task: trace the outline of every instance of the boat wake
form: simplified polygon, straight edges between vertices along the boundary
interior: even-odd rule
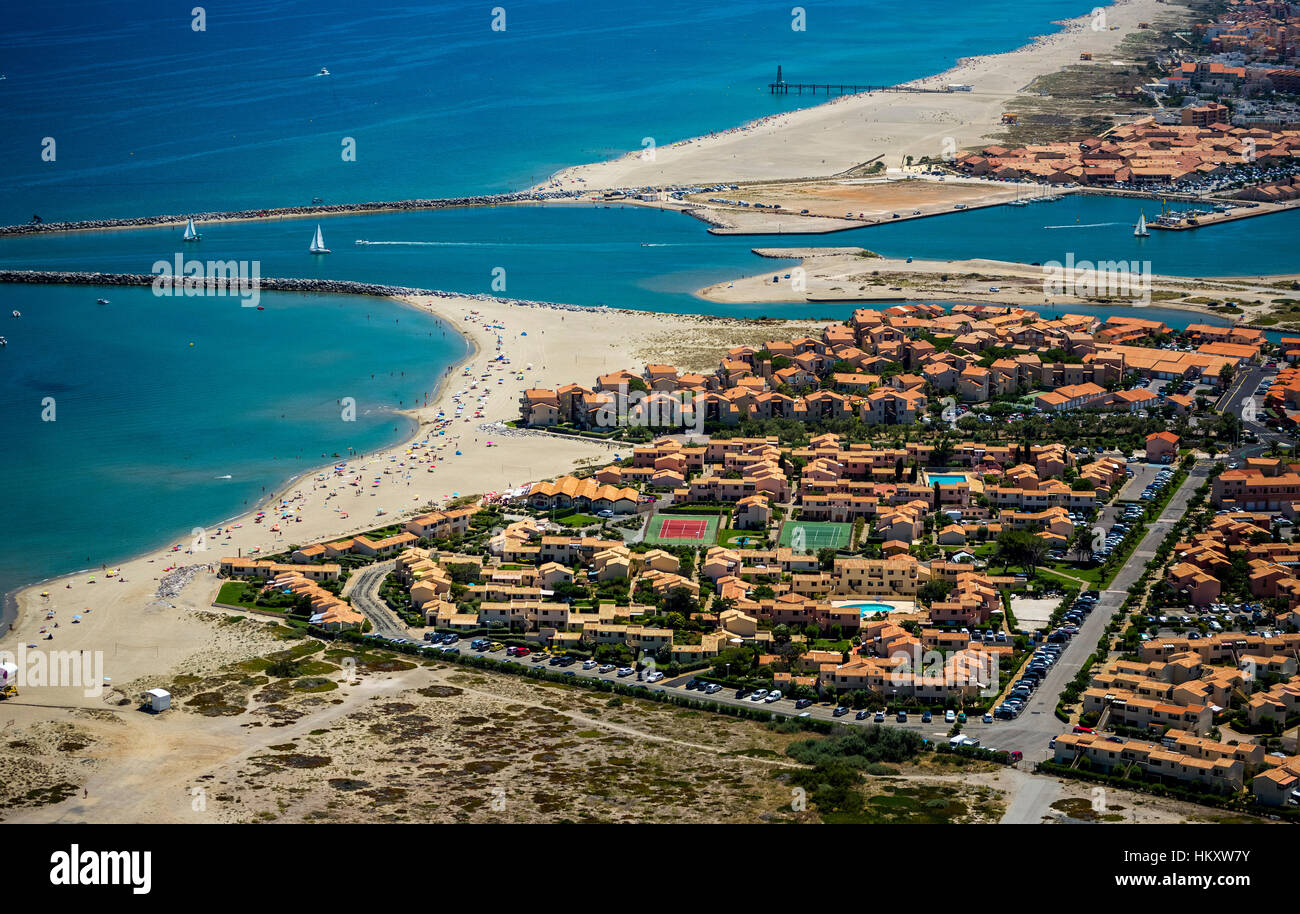
[[[1080,224],[1052,225],[1044,226],[1044,230],[1069,229],[1080,229],[1104,227],[1111,227],[1125,225],[1131,225],[1131,223],[1119,222],[1104,222],[1102,223]]]

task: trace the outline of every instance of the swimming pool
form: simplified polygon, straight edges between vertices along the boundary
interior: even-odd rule
[[[946,484],[951,485],[967,482],[967,477],[963,474],[927,474],[927,478],[931,484]]]
[[[864,617],[870,614],[888,613],[894,611],[895,607],[889,604],[870,602],[855,602],[853,603],[840,604],[838,608],[844,608],[857,609],[862,617]]]

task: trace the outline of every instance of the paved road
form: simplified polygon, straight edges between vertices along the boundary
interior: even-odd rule
[[[1061,785],[1056,778],[1027,776],[1021,778],[1012,791],[1012,799],[999,824],[1039,824],[1050,812],[1052,803],[1059,799],[1062,792]]]
[[[1242,416],[1245,401],[1252,398],[1260,382],[1267,377],[1276,375],[1276,370],[1268,369],[1261,366],[1252,366],[1239,371],[1227,392],[1217,405],[1218,412]],[[1261,406],[1257,400],[1256,407]]]
[[[389,638],[404,638],[409,636],[404,624],[378,595],[384,580],[395,568],[395,560],[369,565],[356,574],[349,591],[353,608],[367,617],[371,622],[373,634]]]
[[[1260,382],[1266,378],[1276,378],[1278,370],[1255,366],[1241,371],[1216,407],[1221,413],[1238,415],[1242,420],[1243,429],[1253,432],[1258,436],[1260,443],[1240,446],[1230,452],[1230,457],[1239,459],[1252,456],[1258,456],[1267,452],[1272,444],[1294,446],[1297,440],[1288,434],[1274,432],[1264,423],[1263,397],[1255,395]],[[1247,409],[1248,401],[1253,403],[1252,410]],[[1257,418],[1245,418],[1251,413]]]
[[[1106,625],[1125,600],[1128,588],[1139,578],[1174,524],[1182,515],[1196,488],[1205,482],[1211,463],[1201,462],[1195,466],[1184,482],[1170,499],[1159,518],[1148,526],[1141,542],[1101,596],[1094,611],[1086,617],[1080,631],[1068,644],[1057,663],[1051,668],[1043,684],[1034,693],[1020,717],[1013,721],[1000,722],[1006,736],[999,736],[1011,748],[1020,748],[1029,760],[1036,761],[1046,756],[1049,740],[1060,734],[1063,726],[1053,713],[1059,693],[1077,674],[1101,637]]]
[[[1069,642],[1043,684],[1030,699],[1023,713],[1016,720],[984,724],[979,716],[971,716],[962,733],[979,738],[985,747],[1024,752],[1027,765],[1049,756],[1048,742],[1063,731],[1063,724],[1053,716],[1058,694],[1079,671],[1101,635],[1108,621],[1127,596],[1127,588],[1136,581],[1175,521],[1181,516],[1194,490],[1205,480],[1210,464],[1198,465],[1170,501],[1158,521],[1149,526],[1142,542],[1107,591],[1103,592],[1097,608],[1085,620],[1079,634]],[[653,683],[638,681],[635,675],[619,678],[614,670],[603,674],[596,669],[584,670],[580,663],[562,669],[578,678],[601,679],[632,685],[644,685],[649,692],[663,691],[728,705],[759,708],[791,716],[806,711],[810,718],[852,725],[874,723],[874,716],[859,722],[854,711],[837,719],[833,714],[834,704],[820,701],[800,711],[789,698],[770,704],[735,698],[735,691],[729,688],[709,696],[683,688],[696,674],[687,674]],[[938,713],[930,724],[922,724],[919,714],[910,714],[907,723],[898,723],[892,714],[886,717],[885,726],[910,728],[935,741],[946,739],[950,727]],[[497,651],[490,655],[496,660],[528,666],[541,665],[556,671],[545,661],[533,661],[532,656],[516,659]],[[471,653],[468,640],[459,643],[462,653]]]

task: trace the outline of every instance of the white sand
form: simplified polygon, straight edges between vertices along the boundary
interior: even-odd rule
[[[773,268],[747,276],[725,280],[696,291],[695,295],[710,302],[765,304],[804,300],[856,302],[887,299],[954,301],[1068,310],[1072,307],[1101,305],[1107,286],[1107,277],[1093,269],[1078,268],[1066,278],[1070,286],[1045,295],[1046,272],[1042,266],[987,259],[933,260],[863,257],[861,248],[756,247],[754,251],[770,257],[799,258],[805,271],[803,292],[793,290],[794,273],[787,267]],[[1241,302],[1245,321],[1269,309],[1280,293],[1272,284],[1290,276],[1203,278],[1150,275],[1150,290],[1154,296],[1149,302],[1117,296],[1108,303],[1120,308],[1157,307],[1212,315],[1219,313],[1200,302],[1184,302],[1173,296],[1204,299],[1210,297]]]
[[[1003,129],[1000,120],[1006,105],[1034,79],[1080,61],[1081,51],[1098,56],[1116,51],[1126,34],[1136,30],[1139,22],[1166,17],[1182,7],[1150,0],[1122,0],[1104,9],[1106,30],[1094,30],[1091,13],[1065,22],[1063,30],[1039,38],[1027,46],[1008,53],[969,58],[942,74],[917,81],[911,85],[939,88],[952,84],[970,84],[973,91],[935,94],[882,92],[840,97],[819,106],[771,116],[736,128],[656,148],[653,161],[644,160],[640,149],[613,160],[564,169],[551,178],[563,188],[614,188],[810,177],[835,175],[881,156],[888,169],[903,166],[906,155],[937,157],[979,144]],[[1095,66],[1110,66],[1097,59]]]
[[[221,582],[213,573],[202,571],[177,595],[164,601],[155,597],[159,578],[175,565],[217,564],[223,556],[273,554],[289,547],[333,539],[393,523],[430,503],[442,505],[449,496],[487,493],[567,473],[584,461],[600,467],[631,447],[539,433],[480,432],[481,424],[518,418],[520,390],[575,382],[590,386],[600,374],[682,356],[683,342],[697,342],[718,353],[756,330],[743,322],[641,312],[534,307],[464,298],[418,298],[404,303],[430,310],[451,321],[476,348],[465,365],[456,367],[428,406],[411,413],[421,424],[413,440],[379,454],[348,460],[343,475],[308,473],[261,507],[268,517],[255,524],[256,509],[230,523],[218,537],[209,525],[206,552],[170,551],[170,543],[130,561],[107,566],[122,574],[80,573],[20,591],[17,628],[0,639],[0,650],[17,651],[19,644],[33,644],[42,650],[104,652],[104,674],[118,684],[179,669],[191,672],[215,669],[240,652],[240,643],[216,644],[212,624],[183,610],[209,609]],[[49,710],[32,706],[104,707],[102,698],[84,696],[80,687],[32,687],[2,708],[20,724],[49,716]],[[457,395],[466,409],[438,434],[438,412],[454,415]],[[509,366],[495,367],[498,354],[510,358]]]

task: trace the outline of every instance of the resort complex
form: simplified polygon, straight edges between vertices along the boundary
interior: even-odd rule
[[[0,88],[14,123],[0,142],[0,296],[7,296],[0,422],[11,436],[0,648],[0,820],[64,824],[54,847],[16,841],[15,881],[133,889],[170,895],[201,845],[74,830],[81,825],[168,824],[1300,824],[1300,5],[1279,0],[1128,0],[1065,12],[1044,0],[785,8],[741,2],[716,11],[582,0],[574,11],[445,3],[369,10],[267,10],[238,0],[184,20],[86,8],[75,22],[36,5],[11,32]],[[1094,830],[1047,829],[1041,865],[1006,864],[1032,887],[1127,885],[1284,887],[1281,842],[1215,844],[1219,829],[1101,842]],[[296,881],[297,903],[364,881]]]

